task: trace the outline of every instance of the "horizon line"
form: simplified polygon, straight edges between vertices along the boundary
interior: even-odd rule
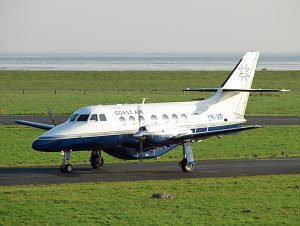
[[[198,57],[211,56],[215,57],[220,56],[229,56],[236,57],[241,56],[247,52],[0,52],[0,57],[28,57],[32,56],[37,57],[45,57],[49,56],[52,57],[59,57],[63,56],[68,57],[98,57],[146,57]],[[300,56],[300,51],[299,53],[295,52],[262,52],[260,54],[268,57],[273,56],[271,57],[278,56]]]

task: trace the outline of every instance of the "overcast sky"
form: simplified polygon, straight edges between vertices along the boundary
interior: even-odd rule
[[[294,0],[146,0],[12,0],[0,0],[0,53],[27,53],[31,52],[44,53],[52,52],[57,53],[194,53],[220,53],[243,52],[251,50],[260,50],[266,53],[300,53],[300,0]]]

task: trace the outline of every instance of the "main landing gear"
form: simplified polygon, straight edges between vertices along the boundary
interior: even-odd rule
[[[61,151],[62,154],[64,158],[63,161],[62,165],[60,167],[60,171],[63,173],[71,173],[71,172],[73,168],[71,164],[69,164],[70,156],[71,151],[70,150],[68,151]]]
[[[181,168],[183,172],[192,172],[194,168],[195,164],[194,157],[193,159],[192,147],[190,142],[188,142],[183,144],[183,157],[182,161],[180,161],[179,165]]]
[[[103,166],[104,162],[104,160],[102,156],[101,155],[101,151],[97,150],[93,150],[91,153],[90,161],[92,168],[97,169],[102,166]]]

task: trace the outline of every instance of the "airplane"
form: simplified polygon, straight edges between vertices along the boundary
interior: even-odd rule
[[[183,172],[192,172],[195,166],[192,148],[192,143],[201,141],[215,136],[220,137],[230,134],[236,134],[242,131],[250,130],[263,127],[259,125],[249,126],[242,126],[246,121],[244,116],[250,92],[284,92],[290,90],[266,89],[251,89],[260,51],[253,51],[246,53],[223,83],[220,88],[199,88],[187,89],[183,91],[210,92],[216,92],[212,96],[204,100],[185,102],[151,103],[145,103],[145,98],[141,104],[127,104],[107,105],[87,106],[75,111],[67,121],[57,126],[21,120],[17,120],[16,123],[42,129],[47,131],[36,139],[31,145],[34,150],[45,152],[61,152],[63,156],[63,162],[60,167],[61,173],[71,173],[73,167],[70,163],[71,151],[91,151],[90,162],[91,166],[96,169],[103,166],[104,160],[102,156],[102,151],[117,158],[127,160],[142,160],[160,157],[180,145],[183,147],[182,159],[179,164]]]

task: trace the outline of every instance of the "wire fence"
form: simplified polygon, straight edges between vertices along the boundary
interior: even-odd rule
[[[104,92],[146,92],[150,93],[163,92],[182,92],[184,95],[185,93],[186,92],[178,89],[124,89],[120,88],[110,89],[27,89],[23,88],[25,89],[0,89],[0,92],[11,92],[18,93],[24,95],[30,93],[34,93],[38,92],[43,93],[51,93],[55,95],[62,93],[70,92],[79,93],[86,95],[89,93]]]

